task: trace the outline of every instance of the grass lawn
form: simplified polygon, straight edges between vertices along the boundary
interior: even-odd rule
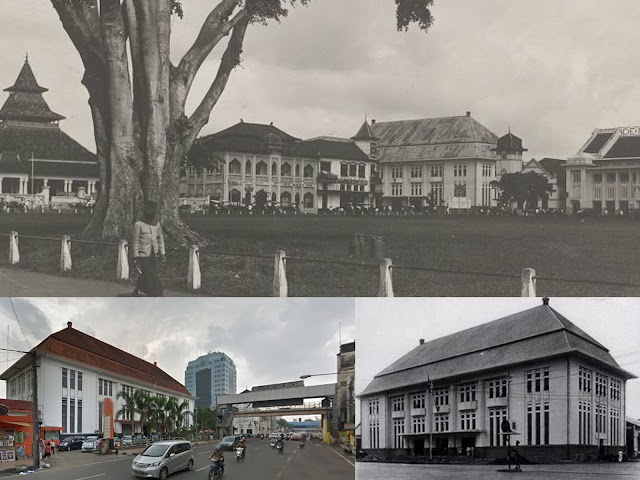
[[[640,222],[629,219],[589,218],[582,222],[573,217],[383,217],[310,216],[207,216],[193,215],[184,218],[194,229],[207,235],[213,240],[213,247],[201,251],[202,294],[217,296],[267,296],[271,294],[273,259],[242,257],[215,254],[210,251],[258,254],[272,256],[277,249],[285,250],[288,256],[316,259],[354,261],[349,256],[349,241],[355,232],[379,235],[384,239],[385,256],[393,260],[394,265],[451,271],[482,272],[519,276],[523,267],[535,268],[538,276],[537,295],[562,296],[636,296],[640,294],[640,250],[636,246],[640,231]],[[288,260],[287,271],[290,296],[370,296],[377,294],[378,266],[335,265]],[[395,269],[393,273],[395,295],[400,296],[519,296],[520,284],[518,278],[491,277],[477,275]],[[75,236],[88,220],[87,216],[77,215],[0,215],[0,232],[18,231],[22,235],[58,236],[64,234]],[[72,247],[74,266],[73,276],[110,280],[115,277],[117,248],[74,243]],[[20,238],[21,268],[54,273],[58,269],[60,243]],[[168,262],[163,267],[163,283],[167,289],[178,290],[186,288],[188,254],[183,250],[168,251]],[[8,238],[0,236],[0,264],[7,264]]]

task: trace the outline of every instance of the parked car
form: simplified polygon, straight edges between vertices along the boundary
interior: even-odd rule
[[[58,445],[58,450],[62,451],[64,450],[68,451],[77,449],[81,449],[84,439],[83,437],[68,437],[60,441]]]
[[[98,446],[98,440],[99,440],[97,436],[87,436],[84,440],[81,447],[81,451],[84,452],[93,452],[97,450]]]
[[[191,443],[187,441],[178,440],[157,442],[149,446],[142,452],[136,456],[132,463],[132,474],[135,476],[149,478],[158,478],[162,480],[166,480],[169,475],[181,470],[192,470],[194,465],[195,460]]]
[[[240,436],[227,436],[223,438],[219,444],[221,446],[222,450],[226,450],[233,451],[241,439]]]
[[[129,435],[126,435],[122,437],[122,446],[129,446],[133,445],[133,436]]]

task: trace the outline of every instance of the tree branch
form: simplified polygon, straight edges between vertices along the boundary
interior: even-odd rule
[[[212,109],[216,104],[225,88],[231,72],[240,62],[240,57],[247,27],[251,19],[247,14],[236,25],[232,32],[231,37],[222,58],[216,77],[205,96],[189,120],[190,128],[183,140],[185,146],[184,150],[187,151],[204,125],[208,122]]]

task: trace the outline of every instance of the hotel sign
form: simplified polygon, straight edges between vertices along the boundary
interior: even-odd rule
[[[637,127],[623,127],[619,129],[619,132],[620,136],[640,136],[640,127],[636,126]]]

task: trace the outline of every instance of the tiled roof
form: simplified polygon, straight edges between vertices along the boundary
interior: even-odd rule
[[[610,148],[604,156],[604,158],[640,158],[640,137],[632,136],[621,137],[616,140],[614,145]]]
[[[564,160],[549,158],[542,158],[538,163],[549,173],[557,176],[559,186],[560,185],[564,185],[564,181],[566,178],[566,170],[564,167],[565,162]]]
[[[355,140],[377,140],[377,138],[374,134],[366,119],[357,133],[350,139]]]
[[[501,137],[497,140],[496,151],[499,152],[516,152],[521,153],[528,150],[522,147],[522,139],[514,135],[509,131],[507,134]]]
[[[18,92],[16,91],[35,93],[42,93],[47,91],[47,89],[38,85],[37,81],[28,61],[26,59],[13,86],[4,89],[4,91],[11,92]]]
[[[496,159],[495,152],[491,151],[496,148],[497,136],[469,115],[462,116],[389,122],[377,122],[372,125],[373,132],[380,140],[378,144],[378,159],[381,163],[390,162],[465,158],[477,158]]]
[[[99,173],[97,162],[51,161],[40,161],[36,160],[34,163],[34,178],[44,177],[53,178],[59,177],[72,178],[84,178],[99,179]],[[31,168],[30,160],[26,160],[28,164],[27,168]]]
[[[29,401],[9,399],[0,399],[0,404],[8,407],[9,413],[17,411],[23,411],[32,412],[33,406],[33,402]]]
[[[378,374],[363,392],[362,396],[427,382],[427,374],[432,381],[461,376],[569,353],[580,354],[603,364],[625,378],[633,378],[631,374],[621,369],[609,353],[607,349],[563,316],[548,306],[543,305],[450,335],[436,339],[418,346]]]
[[[25,156],[31,157],[33,151],[34,158],[41,159],[86,161],[95,162],[96,158],[94,154],[81,145],[57,127],[35,127],[15,125],[5,122],[0,124],[0,151],[5,152],[9,151],[18,152]]]
[[[5,174],[26,174],[28,171],[28,166],[20,160],[19,155],[15,152],[11,151],[5,152],[0,151],[0,173]]]
[[[351,139],[347,139],[330,137],[319,137],[306,140],[303,143],[303,156],[311,158],[328,158],[349,160],[362,161],[369,161],[370,159]]]
[[[582,151],[586,153],[590,153],[594,154],[599,152],[605,144],[611,137],[613,134],[613,132],[609,132],[605,133],[598,133],[589,143]]]
[[[173,392],[177,395],[191,397],[189,391],[181,384],[154,364],[148,362],[71,327],[69,322],[69,327],[51,335],[33,349],[39,353],[48,353],[93,367],[120,376],[148,384],[157,386]],[[0,377],[6,379],[11,368]]]
[[[239,122],[231,127],[214,134],[205,136],[198,139],[189,154],[191,158],[205,158],[213,153],[228,152],[233,152],[253,154],[270,154],[274,148],[281,149],[283,155],[292,156],[299,156],[302,146],[302,140],[292,136],[272,125],[243,122]]]

